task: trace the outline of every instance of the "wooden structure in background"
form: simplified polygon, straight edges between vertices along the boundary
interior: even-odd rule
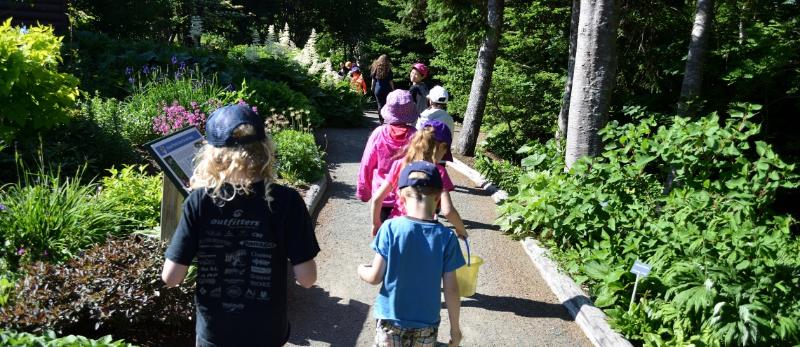
[[[169,179],[168,179],[165,174],[162,185],[162,194],[161,217],[160,223],[161,233],[161,241],[168,243],[176,230],[182,213],[182,205],[184,199],[177,186]]]
[[[67,15],[67,4],[66,0],[0,0],[0,22],[4,21],[9,18],[12,18],[12,25],[19,26],[24,25],[29,27],[37,24],[53,26],[57,35],[64,35],[68,32],[69,22]]]

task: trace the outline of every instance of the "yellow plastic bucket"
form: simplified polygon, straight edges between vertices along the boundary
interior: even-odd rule
[[[460,296],[465,297],[469,297],[475,294],[476,292],[478,276],[480,266],[485,262],[481,257],[471,255],[468,240],[465,240],[467,251],[467,264],[457,269],[456,274]]]

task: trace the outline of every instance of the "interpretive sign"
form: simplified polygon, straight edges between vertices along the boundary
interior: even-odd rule
[[[193,127],[188,127],[179,131],[145,144],[145,146],[157,161],[166,176],[178,187],[181,194],[185,197],[189,195],[189,182],[194,169],[193,164],[194,157],[203,144],[204,138],[197,128]]]

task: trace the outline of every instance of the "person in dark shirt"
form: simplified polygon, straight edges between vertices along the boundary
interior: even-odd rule
[[[274,183],[274,146],[264,128],[262,119],[246,105],[231,105],[214,112],[206,125],[207,142],[198,153],[191,183],[192,191],[185,201],[180,222],[167,250],[162,278],[168,287],[178,286],[186,276],[188,267],[195,259],[197,264],[196,293],[196,346],[283,346],[288,340],[290,329],[287,314],[287,267],[290,260],[297,283],[308,289],[316,282],[316,265],[314,259],[319,250],[310,216],[300,195],[294,190]]]
[[[381,114],[381,110],[386,103],[386,99],[389,93],[394,90],[393,77],[390,60],[387,55],[383,54],[373,62],[370,69],[371,85],[371,90],[373,91],[377,101],[378,113],[380,123],[383,124],[384,120]]]

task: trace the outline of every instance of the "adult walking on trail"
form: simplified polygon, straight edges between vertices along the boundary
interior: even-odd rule
[[[372,82],[371,85],[371,89],[376,97],[380,122],[383,123],[384,119],[381,114],[381,110],[386,103],[387,96],[394,88],[390,58],[384,53],[373,62],[370,69]]]

